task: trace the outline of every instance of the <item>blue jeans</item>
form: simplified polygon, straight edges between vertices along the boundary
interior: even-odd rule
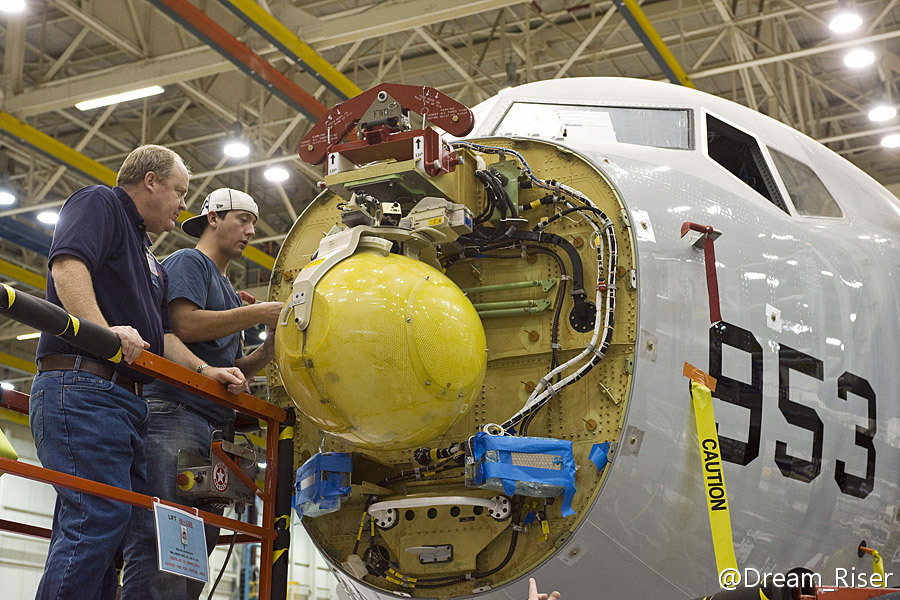
[[[221,429],[221,425],[177,402],[149,399],[150,421],[147,440],[148,474],[147,495],[189,506],[195,505],[179,495],[176,481],[178,451],[184,449],[209,458],[213,430]],[[152,512],[135,510],[125,550],[125,563],[122,600],[168,600],[197,599],[205,584],[200,581],[159,571],[155,526]],[[218,539],[219,529],[208,525],[205,529],[208,554],[212,552]],[[211,510],[199,505],[201,509],[222,514],[222,510]]]
[[[144,400],[113,383],[92,374],[70,370],[41,372],[33,380],[30,402],[30,424],[39,459],[45,468],[142,493],[146,485],[146,460],[144,446],[148,420],[148,408]],[[131,505],[56,486],[57,497],[47,562],[36,595],[36,599],[112,600],[115,596],[118,584],[114,561],[123,543],[132,513]]]

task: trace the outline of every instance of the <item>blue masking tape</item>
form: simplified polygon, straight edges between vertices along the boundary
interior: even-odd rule
[[[516,493],[516,481],[531,482],[563,488],[562,517],[570,516],[575,513],[570,506],[576,490],[574,485],[575,467],[571,441],[542,438],[502,436],[492,436],[480,431],[473,439],[473,449],[475,461],[474,480],[476,484],[481,484],[488,479],[497,479],[502,483],[505,494],[512,496]],[[545,454],[557,456],[560,469],[549,469],[512,465],[512,452],[534,454]],[[483,462],[484,454],[491,449],[497,451],[499,462]]]
[[[593,445],[589,455],[589,459],[597,468],[601,472],[608,463],[608,455],[610,444],[609,442],[605,442]]]
[[[299,516],[303,517],[300,505],[311,500],[315,501],[321,509],[329,509],[338,507],[342,497],[349,496],[351,489],[349,485],[343,485],[346,476],[352,472],[352,461],[349,453],[320,453],[310,458],[297,472],[295,484],[295,493],[292,503]],[[311,477],[312,481],[304,487],[300,486]]]

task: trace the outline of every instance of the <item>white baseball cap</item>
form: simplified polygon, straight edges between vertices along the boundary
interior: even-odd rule
[[[183,231],[192,237],[199,238],[207,221],[207,215],[210,211],[215,212],[220,212],[232,210],[242,210],[250,212],[259,218],[258,206],[250,195],[244,192],[228,188],[220,188],[210,193],[204,200],[200,214],[184,221],[181,225]]]

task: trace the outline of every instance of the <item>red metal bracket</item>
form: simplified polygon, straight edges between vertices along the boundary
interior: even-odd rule
[[[681,229],[681,235],[682,239],[689,231],[695,231],[703,234],[703,244],[706,269],[709,303],[710,317],[711,323],[716,323],[722,320],[721,314],[716,269],[715,253],[713,244],[718,232],[711,226],[702,225],[691,222],[683,222]]]
[[[242,470],[227,454],[222,448],[222,441],[217,441],[212,444],[212,451],[228,468],[236,476],[263,501],[268,500],[265,492],[257,486],[255,482],[248,476]]]
[[[469,108],[435,89],[428,87],[383,83],[331,108],[326,115],[317,122],[300,143],[299,156],[309,164],[320,164],[333,149],[341,151],[338,147],[360,121],[360,119],[378,98],[379,93],[383,92],[401,104],[404,109],[413,111],[452,135],[461,136],[470,132],[474,126],[474,115]],[[374,143],[381,141],[380,136],[375,136]]]

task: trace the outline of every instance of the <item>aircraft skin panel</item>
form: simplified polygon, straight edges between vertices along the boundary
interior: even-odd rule
[[[886,571],[900,573],[896,472],[900,472],[900,416],[896,332],[900,317],[900,254],[896,248],[900,203],[876,182],[816,142],[767,117],[720,98],[666,84],[614,78],[541,82],[512,89],[475,108],[476,127],[466,140],[521,151],[540,177],[555,178],[587,194],[611,216],[620,248],[614,344],[594,370],[541,412],[530,435],[572,439],[578,458],[576,516],[565,519],[549,504],[549,540],[538,541],[536,525],[522,533],[523,542],[506,571],[440,589],[415,588],[412,597],[519,600],[527,595],[527,577],[537,577],[542,592],[557,589],[574,598],[693,598],[715,592],[718,580],[689,382],[682,372],[685,361],[718,378],[714,401],[737,567],[772,574],[803,566],[821,574],[821,584],[837,584],[837,569],[871,574],[871,558],[856,556],[861,541],[881,552]],[[546,368],[549,314],[517,320],[483,318],[487,347],[487,375],[470,411],[447,430],[446,440],[463,439],[492,418],[518,410]],[[340,512],[302,521],[343,585],[342,593],[354,600],[385,600],[395,597],[370,570],[362,582],[339,564],[350,552],[366,497],[357,489]],[[276,263],[270,299],[287,300],[295,276],[315,258],[320,238],[342,217],[332,197],[324,197],[306,209],[289,234]],[[446,274],[462,289],[561,276],[551,260],[492,260],[481,256],[444,265]],[[775,152],[807,165],[838,204],[841,217],[804,216],[796,202],[818,197],[775,168]],[[711,323],[705,258],[696,233],[679,236],[685,221],[712,227],[721,234],[714,243],[722,321]],[[402,553],[423,518],[418,512],[400,532],[377,532],[402,570],[426,579],[441,568],[418,565]],[[303,418],[295,428],[299,462],[321,450],[354,451]],[[386,452],[370,446],[363,476],[371,491],[381,469],[409,468],[409,450]],[[365,167],[365,174],[337,173],[325,182],[340,193],[345,181],[371,187],[398,175],[401,163]],[[586,270],[585,289],[598,284],[590,262],[590,231],[562,219],[552,230],[578,246]],[[478,492],[449,477],[392,488],[396,497]],[[489,529],[438,518],[432,530],[418,530],[419,539],[452,539],[456,545]],[[600,476],[584,456],[590,443],[616,439],[609,464]],[[434,193],[463,201],[477,214],[482,190],[460,184]],[[496,564],[505,552],[506,531],[478,555],[478,569]],[[562,340],[566,360],[587,338],[565,327]],[[276,372],[269,377],[279,401],[290,402]],[[522,206],[538,199],[543,191],[519,191]],[[460,169],[473,181],[474,149]],[[481,153],[479,158],[497,166],[496,155]],[[645,137],[653,143],[625,142],[628,136]],[[473,292],[476,304],[490,299]]]
[[[888,436],[897,417],[896,403],[878,401],[874,490],[862,500],[850,494],[863,492],[848,488],[843,494],[835,480],[836,460],[845,462],[845,473],[866,474],[868,452],[855,444],[855,426],[867,426],[867,402],[851,393],[846,401],[837,397],[838,378],[848,372],[868,380],[880,400],[897,397],[896,368],[877,357],[890,357],[894,347],[891,323],[898,322],[895,288],[896,252],[886,252],[890,232],[859,217],[860,227],[841,221],[810,223],[768,210],[767,201],[754,193],[742,194],[679,171],[655,172],[659,164],[616,158],[606,152],[594,161],[613,163],[606,170],[631,212],[648,214],[656,240],[638,237],[640,303],[639,330],[653,333],[658,350],[653,361],[638,353],[630,408],[625,425],[644,432],[638,456],[619,453],[606,487],[587,520],[601,523],[622,546],[639,548],[637,555],[696,596],[708,591],[689,582],[716,580],[688,385],[681,371],[684,360],[710,371],[710,327],[703,253],[678,237],[684,220],[708,224],[724,233],[715,243],[721,310],[731,342],[741,339],[730,331],[748,332],[757,347],[762,409],[757,456],[744,465],[726,464],[725,471],[738,564],[778,573],[802,565],[828,576],[838,567],[866,572],[871,560],[856,558],[856,548],[863,539],[880,549],[887,571],[898,570],[894,515],[898,451]],[[779,381],[785,364],[795,364],[785,347],[805,356],[799,362],[822,379],[790,369],[788,400],[813,409],[822,423],[821,465],[812,471],[777,464],[777,442],[786,442],[786,455],[812,462],[813,433],[789,423],[779,407]],[[720,435],[746,443],[750,420],[749,409],[715,400]],[[754,380],[752,353],[723,345],[721,374],[748,384]],[[813,417],[804,413],[802,424],[809,427]],[[774,323],[767,307],[779,309]],[[876,264],[887,267],[876,278]]]

